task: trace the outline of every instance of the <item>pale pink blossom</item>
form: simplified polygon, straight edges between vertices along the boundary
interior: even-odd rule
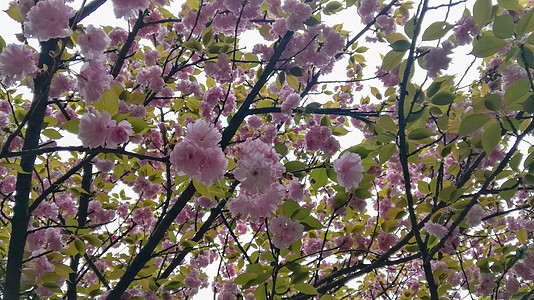
[[[287,249],[295,240],[301,239],[304,227],[300,222],[296,221],[292,221],[288,218],[284,216],[278,216],[271,219],[269,225],[269,230],[273,233],[272,242],[274,246],[280,249]]]
[[[443,70],[447,70],[449,66],[451,59],[448,55],[452,54],[453,45],[451,41],[447,40],[442,43],[442,47],[431,47],[428,52],[423,57],[423,63],[424,67],[427,71],[429,77],[434,78]]]
[[[345,188],[347,192],[352,188],[357,188],[362,180],[364,168],[362,164],[361,158],[359,154],[352,153],[347,151],[338,159],[334,163],[334,169],[337,174],[337,180],[340,186]]]
[[[83,65],[79,76],[77,85],[81,98],[88,103],[92,103],[97,101],[101,98],[103,93],[109,90],[113,77],[108,72],[105,59],[93,59]]]
[[[76,88],[76,80],[61,73],[57,73],[57,75],[53,77],[50,88],[49,97],[51,98],[55,98],[60,97],[63,93],[71,91],[74,91]]]
[[[297,108],[298,105],[300,101],[300,95],[296,93],[292,93],[285,97],[283,102],[282,103],[281,109],[282,113],[290,115],[291,114],[293,109]]]
[[[292,31],[296,31],[300,29],[305,21],[311,16],[311,8],[308,4],[295,0],[286,0],[282,7],[282,9],[284,12],[289,14],[285,22],[287,30]]]
[[[472,36],[478,35],[478,27],[474,20],[473,16],[464,16],[458,21],[457,26],[453,29],[455,38],[458,45],[465,45],[472,41]]]
[[[7,85],[11,85],[18,81],[22,80],[28,76],[34,76],[37,70],[38,54],[25,45],[10,44],[3,48],[0,54],[0,79]]]
[[[428,233],[439,239],[441,239],[446,236],[447,232],[448,234],[448,229],[444,226],[440,224],[435,223],[431,221],[427,221],[429,222],[425,223],[424,228]]]
[[[216,203],[211,199],[207,197],[203,196],[202,196],[195,199],[195,204],[203,208],[208,209],[215,207]]]
[[[178,142],[170,154],[170,160],[180,175],[185,174],[193,178],[206,185],[212,185],[214,182],[222,179],[228,162],[219,144],[221,137],[220,133],[212,126],[202,120],[198,120],[194,123],[187,124],[187,133],[186,138]]]
[[[83,146],[91,148],[95,148],[101,146],[105,146],[108,132],[110,128],[115,126],[115,121],[112,120],[110,115],[107,111],[102,114],[95,110],[91,110],[91,111],[83,115],[80,119],[79,129],[78,134],[79,139],[82,141]]]
[[[88,59],[92,59],[102,55],[105,50],[110,44],[110,39],[103,29],[94,27],[93,25],[87,26],[85,34],[79,36],[78,41],[79,46],[80,44],[82,54]]]
[[[285,167],[279,162],[280,158],[279,154],[275,152],[273,148],[259,140],[246,139],[248,140],[240,145],[236,148],[239,166],[233,170],[235,178],[241,182],[241,187],[250,193],[262,192],[269,187],[273,182],[275,180],[281,177]]]
[[[117,144],[121,144],[126,142],[129,140],[129,136],[134,134],[134,130],[133,132],[131,125],[128,121],[124,120],[119,122],[116,126],[111,126],[110,130],[109,130],[107,139],[106,140],[108,146],[116,146]]]
[[[148,0],[112,0],[114,7],[114,12],[116,17],[119,18],[123,17],[128,18],[137,16],[139,10],[143,11],[143,10],[147,9],[150,3]]]
[[[35,37],[41,41],[45,41],[54,38],[61,38],[70,36],[73,32],[69,26],[69,19],[75,16],[75,10],[66,5],[64,0],[42,0],[30,9],[26,16],[27,20],[24,24],[24,32],[27,37]]]
[[[369,23],[375,12],[380,6],[380,1],[378,0],[362,0],[358,9],[358,12],[363,19],[364,19],[366,23]]]
[[[481,222],[482,218],[486,215],[484,210],[479,204],[475,204],[469,211],[467,214],[466,219],[466,224],[471,227],[478,226]]]

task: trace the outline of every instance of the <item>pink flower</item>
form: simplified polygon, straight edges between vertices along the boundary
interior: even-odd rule
[[[278,216],[270,220],[269,229],[273,233],[272,242],[274,246],[280,249],[286,249],[295,241],[302,238],[304,226],[297,221],[292,221],[288,218],[284,216]]]
[[[101,98],[103,93],[110,89],[112,77],[108,72],[105,59],[93,59],[83,65],[78,80],[78,85],[77,85],[81,98],[88,103],[92,103],[97,101]]]
[[[337,174],[337,179],[340,186],[344,187],[347,191],[353,188],[357,188],[360,182],[362,181],[364,168],[362,165],[361,156],[347,151],[338,159],[334,163],[334,169]]]
[[[104,31],[104,30],[100,28],[96,28],[92,25],[89,25],[86,29],[86,33],[78,37],[78,44],[80,45],[82,54],[88,59],[92,59],[97,57],[103,54],[104,50],[108,47],[110,43],[110,39]]]
[[[187,139],[192,141],[200,147],[207,148],[216,147],[220,141],[222,136],[221,136],[220,132],[203,120],[198,120],[194,123],[190,123],[186,126],[187,132]]]
[[[49,97],[51,98],[55,98],[60,97],[63,93],[67,92],[72,91],[76,88],[76,80],[73,79],[61,73],[57,73],[57,75],[53,77],[50,88]]]
[[[241,187],[248,192],[251,193],[263,192],[270,187],[273,181],[281,177],[285,168],[279,161],[280,157],[278,153],[276,153],[272,147],[259,140],[253,141],[247,138],[247,141],[238,146],[237,151],[239,151],[236,156],[239,158],[239,166],[234,169],[234,175],[241,183]]]
[[[453,28],[455,38],[458,45],[463,45],[468,44],[472,40],[471,36],[474,36],[478,34],[478,27],[474,20],[473,16],[463,16],[458,22],[457,27]]]
[[[40,1],[34,6],[30,10],[27,14],[27,20],[24,24],[24,30],[27,37],[31,36],[43,41],[53,38],[61,38],[70,36],[73,33],[69,26],[69,19],[75,16],[75,12],[71,7],[67,6],[63,0],[43,0],[45,1]]]
[[[423,63],[424,67],[427,71],[429,77],[434,78],[439,74],[441,70],[445,70],[448,69],[449,64],[451,60],[447,55],[452,54],[452,50],[453,46],[452,41],[447,40],[442,43],[442,48],[434,47],[430,48],[429,52],[423,56]]]
[[[424,225],[424,229],[427,230],[428,233],[439,239],[441,239],[446,236],[447,232],[448,234],[448,229],[444,226],[440,224],[435,223],[431,221],[429,221]]]
[[[194,123],[190,123],[186,126],[188,131],[185,139],[178,142],[170,154],[170,161],[175,167],[179,174],[185,174],[193,178],[206,185],[212,185],[214,181],[222,180],[228,163],[224,154],[219,144],[221,137],[220,133],[212,126],[202,120],[198,120]]]
[[[110,128],[115,126],[115,121],[112,120],[110,115],[107,111],[102,114],[95,110],[91,110],[91,111],[83,115],[80,120],[78,135],[79,138],[82,142],[83,146],[91,148],[95,148],[101,146],[105,146],[108,132]]]
[[[380,1],[378,0],[362,0],[358,9],[358,12],[362,18],[364,18],[367,24],[369,22],[371,17],[373,16],[375,12],[380,6]]]
[[[479,204],[475,204],[469,211],[467,214],[466,219],[466,224],[471,227],[478,226],[481,222],[482,218],[486,215],[484,210]]]
[[[290,115],[291,114],[293,109],[297,108],[298,105],[300,101],[300,95],[296,93],[292,93],[285,97],[285,98],[282,104],[281,109],[282,113]]]
[[[148,0],[112,0],[114,7],[114,12],[117,18],[123,17],[128,18],[136,16],[139,10],[143,10],[147,9],[150,3]]]
[[[37,70],[38,54],[33,51],[25,45],[10,44],[3,48],[0,54],[0,78],[6,85],[11,85],[17,81],[23,80],[26,76],[34,76]]]
[[[195,199],[195,204],[203,208],[208,209],[215,207],[215,202],[211,199],[207,197],[203,196],[202,196]]]
[[[106,141],[109,147],[110,146],[116,146],[117,144],[121,144],[126,142],[129,140],[129,136],[134,134],[134,130],[133,132],[131,125],[128,121],[124,120],[120,122],[116,126],[112,126],[109,131],[108,134]]]
[[[285,23],[287,30],[292,31],[296,31],[300,29],[305,21],[311,16],[311,7],[307,4],[299,1],[293,0],[286,0],[283,6],[282,5],[282,10],[287,13],[290,14],[287,18]]]

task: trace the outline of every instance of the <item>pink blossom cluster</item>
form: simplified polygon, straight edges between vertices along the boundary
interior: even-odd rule
[[[184,139],[180,140],[173,149],[170,154],[170,160],[179,174],[184,174],[189,176],[206,185],[212,185],[214,182],[222,179],[228,162],[219,144],[221,139],[221,135],[214,127],[203,120],[197,120],[196,122],[187,124],[187,134]]]
[[[85,30],[85,34],[78,37],[78,44],[80,45],[82,54],[89,59],[93,59],[98,57],[102,55],[105,50],[109,45],[111,40],[110,39],[103,29],[94,27],[93,25],[89,25]]]
[[[240,215],[245,219],[249,218],[251,222],[257,223],[274,213],[283,202],[284,191],[282,185],[273,182],[269,187],[264,189],[262,193],[250,194],[246,192],[241,192],[238,197],[233,197],[228,200],[228,208],[232,215],[232,216],[236,217]]]
[[[458,21],[457,26],[453,29],[455,38],[458,45],[465,45],[471,42],[472,36],[476,36],[478,33],[478,27],[474,20],[473,16],[464,16]]]
[[[278,216],[271,219],[269,225],[269,229],[273,235],[272,240],[273,245],[279,249],[287,249],[295,240],[301,239],[303,232],[304,227],[301,223],[297,221],[293,221],[288,218],[284,216]]]
[[[365,23],[370,23],[375,13],[381,5],[379,0],[362,0],[358,8],[358,12],[360,16],[361,16]]]
[[[82,142],[83,146],[91,148],[101,147],[115,147],[119,144],[122,144],[128,141],[130,135],[134,134],[131,125],[128,121],[124,120],[120,121],[117,125],[116,121],[112,120],[110,114],[106,111],[102,114],[94,109],[90,109],[88,113],[84,114],[80,119],[78,137]]]
[[[96,59],[93,59],[87,62],[82,66],[80,74],[78,77],[77,86],[81,99],[89,103],[97,102],[101,98],[103,93],[110,89],[112,78],[107,68],[106,61],[102,56]]]
[[[430,48],[428,52],[423,57],[423,63],[424,67],[427,71],[428,77],[434,78],[443,70],[447,70],[449,66],[451,59],[448,55],[452,54],[452,50],[454,46],[450,40],[447,40],[442,43],[442,47],[434,47]]]
[[[311,16],[311,8],[308,4],[295,0],[286,0],[283,5],[282,9],[285,13],[290,15],[285,19],[285,25],[288,31],[296,31],[300,29],[305,21]]]
[[[485,211],[484,210],[479,204],[475,204],[469,211],[466,217],[466,224],[471,227],[477,226],[481,223],[482,219],[485,215]]]
[[[141,9],[142,11],[148,8],[149,4],[150,4],[149,0],[112,0],[114,7],[114,12],[117,18],[122,18],[120,17],[128,18],[135,17]]]
[[[9,44],[3,48],[0,54],[0,80],[7,85],[13,85],[16,81],[20,81],[29,76],[34,77],[37,71],[38,53],[32,50],[26,45]]]
[[[227,54],[219,54],[217,58],[216,62],[207,62],[204,69],[207,76],[214,78],[217,83],[222,84],[232,82],[233,78],[233,72],[231,68],[231,61]]]
[[[280,163],[280,155],[270,146],[259,140],[254,140],[248,139],[243,143],[238,145],[234,151],[238,160],[239,166],[233,171],[235,178],[241,182],[241,188],[248,193],[252,194],[264,192],[270,188],[273,181],[281,177],[285,170],[284,166]]]
[[[363,178],[364,167],[363,167],[361,158],[359,154],[352,153],[347,151],[339,158],[334,162],[334,169],[337,174],[337,180],[339,185],[344,188],[348,191],[353,188],[358,188],[359,185]]]
[[[326,154],[331,156],[335,154],[339,150],[340,146],[339,142],[332,135],[331,129],[325,126],[312,126],[308,132],[305,137],[306,145],[306,149],[310,151],[314,151],[321,150]]]
[[[440,224],[432,222],[433,221],[427,221],[429,222],[425,223],[424,228],[427,232],[438,239],[441,239],[445,237],[448,232],[448,229],[444,226]]]
[[[70,36],[72,34],[72,30],[69,26],[69,19],[75,16],[75,10],[66,5],[64,0],[42,0],[33,5],[26,15],[26,20],[24,23],[24,32],[26,37],[34,37],[41,41],[46,41],[53,38],[61,38]]]

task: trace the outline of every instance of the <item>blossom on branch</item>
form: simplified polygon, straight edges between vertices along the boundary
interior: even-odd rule
[[[46,41],[53,38],[61,38],[70,36],[73,32],[69,26],[69,19],[75,16],[75,10],[65,4],[64,0],[46,0],[37,2],[37,4],[31,8],[27,14],[27,20],[24,24],[24,32],[27,37],[34,37],[41,41]]]
[[[353,188],[358,188],[359,185],[363,178],[363,174],[364,168],[362,164],[361,158],[359,154],[352,153],[347,151],[338,159],[334,163],[334,169],[337,174],[337,179],[340,186],[345,188],[347,192],[348,191]]]

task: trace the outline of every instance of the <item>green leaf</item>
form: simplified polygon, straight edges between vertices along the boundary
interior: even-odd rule
[[[522,9],[523,8],[519,5],[518,0],[497,0],[498,4],[502,7],[509,10],[515,10],[517,11]]]
[[[436,105],[448,105],[454,102],[455,96],[454,94],[447,89],[444,89],[439,91],[432,97],[431,102]]]
[[[473,43],[473,48],[471,54],[481,58],[487,57],[492,55],[496,53],[506,46],[506,41],[497,37],[493,36],[485,36],[479,39],[475,39]]]
[[[0,53],[1,53],[3,49],[6,45],[5,41],[0,35]]]
[[[102,244],[102,242],[97,236],[88,234],[86,235],[79,236],[86,241],[91,245],[95,247],[100,247]]]
[[[353,146],[352,146],[345,150],[346,151],[348,151],[352,153],[358,154],[360,155],[362,159],[364,159],[372,152],[378,148],[379,147],[369,145],[364,143],[363,143]]]
[[[146,132],[150,129],[149,126],[149,125],[144,119],[135,117],[129,117],[126,119],[132,126],[132,130],[133,130],[135,134],[142,134]]]
[[[405,52],[399,52],[392,50],[385,55],[385,56],[383,60],[382,65],[379,69],[386,71],[390,71],[392,70],[399,65],[402,60],[404,56]]]
[[[486,108],[492,111],[500,111],[502,107],[502,101],[500,96],[496,94],[487,94],[484,98],[484,103]]]
[[[298,283],[294,285],[297,290],[305,294],[310,295],[317,295],[318,293],[318,292],[312,285],[305,283]]]
[[[448,22],[441,21],[440,22],[436,22],[430,25],[424,32],[422,36],[422,40],[425,41],[440,39],[440,38],[444,37],[447,32],[455,26],[447,23]]]
[[[343,7],[341,3],[337,1],[329,1],[323,10],[323,13],[329,15],[341,10]]]
[[[389,160],[395,151],[396,147],[396,144],[392,143],[384,145],[380,148],[379,155],[379,159],[380,163],[384,163]]]
[[[78,252],[82,255],[84,255],[86,251],[86,247],[85,243],[81,240],[79,239],[75,239],[74,242],[75,247]]]
[[[59,139],[63,137],[57,130],[49,128],[42,130],[42,134],[51,139]]]
[[[482,136],[482,144],[485,152],[488,154],[498,145],[501,138],[501,128],[499,124],[500,123],[496,123],[486,128]]]
[[[11,5],[5,12],[14,20],[20,23],[23,23],[23,19],[22,19],[19,6],[15,5]]]
[[[101,99],[97,102],[93,103],[93,106],[101,113],[107,111],[112,117],[118,113],[118,102],[120,95],[124,89],[119,85],[115,83],[108,91],[104,92]]]
[[[208,46],[209,45],[213,42],[214,38],[214,34],[210,27],[203,31],[205,31],[202,36],[202,43],[204,46]]]
[[[524,100],[529,96],[530,87],[530,81],[527,79],[521,79],[514,82],[509,86],[505,92],[504,97],[504,103],[507,108],[514,103],[519,101]]]
[[[403,39],[399,39],[390,45],[392,47],[393,51],[400,52],[405,52],[410,49],[411,43],[408,41]]]
[[[248,282],[257,278],[258,276],[257,274],[253,273],[244,273],[239,275],[234,279],[233,283],[237,285],[244,285],[248,283]]]
[[[529,113],[534,113],[534,95],[530,95],[522,104],[524,110]]]
[[[304,163],[299,161],[291,161],[285,164],[285,166],[286,172],[293,172],[297,170],[302,170],[307,168],[309,166]]]
[[[532,32],[534,29],[534,10],[530,10],[524,15],[520,18],[516,25],[515,30],[517,34],[522,35],[526,33]]]
[[[531,50],[531,49],[527,47],[522,47],[522,52],[518,53],[517,63],[523,68],[524,68],[524,70],[527,65],[529,69],[533,67],[534,65],[534,55]]]
[[[55,273],[64,278],[68,278],[69,274],[74,272],[70,267],[61,263],[55,263],[54,266],[54,273]]]
[[[3,166],[11,169],[17,172],[17,173],[26,174],[31,174],[28,172],[24,172],[22,168],[19,164],[13,163],[6,163],[2,162],[1,164],[0,162],[0,166]]]
[[[325,168],[317,168],[313,170],[312,169],[311,175],[310,173],[311,178],[315,180],[315,183],[312,184],[313,189],[314,187],[315,192],[322,187],[323,187],[327,184],[328,180],[328,176]]]
[[[485,114],[474,114],[468,116],[463,120],[462,120],[460,125],[458,134],[462,136],[466,136],[482,127],[491,119],[491,117]]]
[[[199,42],[195,40],[189,40],[191,41],[186,41],[181,45],[189,49],[197,52],[201,52],[202,50],[202,44]]]
[[[200,5],[200,1],[198,0],[186,0],[186,3],[188,7],[196,11],[198,11]]]
[[[527,238],[528,238],[528,234],[526,230],[522,229],[520,229],[516,234],[516,236],[520,244],[526,244]]]
[[[491,0],[477,0],[474,5],[473,10],[473,17],[475,21],[475,22],[478,26],[478,28],[481,28],[488,23],[491,17],[492,11],[492,4]]]
[[[495,36],[499,38],[506,39],[512,37],[514,33],[514,18],[510,15],[502,15],[496,17],[494,22],[493,25],[493,32]]]
[[[298,67],[294,67],[290,68],[290,74],[296,77],[301,77],[305,75],[302,69]]]
[[[289,199],[283,203],[282,208],[283,215],[289,218],[293,215],[294,212],[300,208],[300,206],[296,201]]]
[[[413,39],[414,30],[415,24],[414,18],[411,18],[411,19],[407,21],[404,27],[404,31],[409,38],[412,39]]]
[[[422,140],[431,136],[432,134],[428,129],[424,128],[418,128],[413,130],[408,134],[408,138],[412,140]]]
[[[358,0],[346,0],[346,7],[348,8],[354,5],[357,1]]]
[[[312,216],[307,216],[300,221],[304,226],[305,224],[305,231],[313,230],[315,229],[319,229],[323,228],[323,226],[321,222]]]

